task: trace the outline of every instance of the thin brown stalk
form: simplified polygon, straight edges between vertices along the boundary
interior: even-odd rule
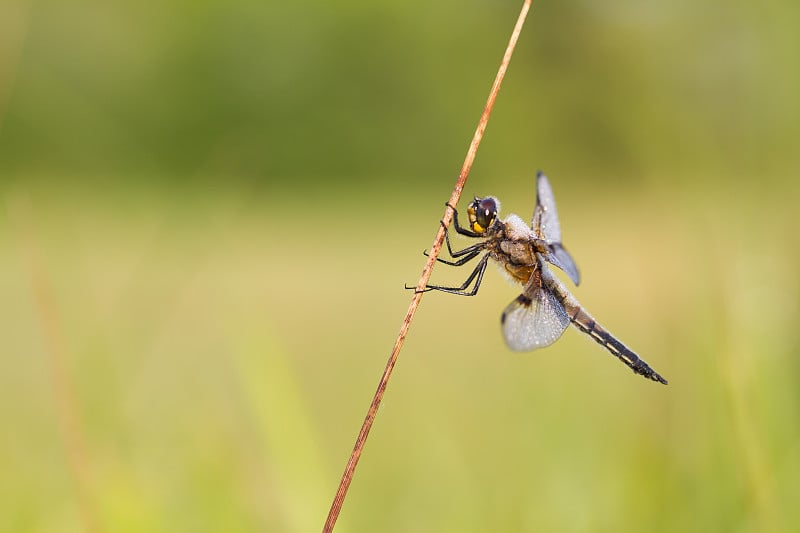
[[[10,214],[19,231],[20,239],[26,260],[35,309],[40,325],[53,391],[53,403],[59,431],[75,490],[79,517],[85,532],[94,533],[101,531],[98,514],[91,496],[89,462],[87,458],[85,441],[73,383],[68,370],[69,357],[53,292],[41,260],[31,225],[30,209],[28,203],[21,198],[8,207]]]
[[[443,244],[446,230],[452,219],[452,209],[446,208],[430,251],[428,259],[423,269],[389,358],[349,458],[324,526],[323,533],[331,533],[334,527],[371,428],[409,328],[420,302],[434,265]],[[453,206],[457,205],[475,158],[497,96],[519,36],[533,0],[525,0],[503,57],[484,109],[469,147],[461,170],[448,203]]]

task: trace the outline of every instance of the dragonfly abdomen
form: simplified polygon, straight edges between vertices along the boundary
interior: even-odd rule
[[[651,380],[667,384],[666,380],[653,370],[649,365],[602,326],[587,312],[579,305],[574,305],[567,309],[572,323],[583,332],[587,334],[635,372]]]

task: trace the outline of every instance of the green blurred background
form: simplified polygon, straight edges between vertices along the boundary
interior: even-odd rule
[[[6,0],[0,8],[0,414],[0,531],[319,531],[410,297],[402,284],[416,281],[520,6],[520,2],[70,2]],[[492,271],[475,299],[430,294],[424,297],[347,499],[336,531],[800,531],[800,304],[798,210],[800,195],[800,5],[795,1],[627,2],[535,2],[464,194],[497,194],[506,210],[528,217],[533,207],[535,169],[546,170],[556,191],[565,239],[584,276],[576,295],[596,317],[671,381],[668,388],[644,381],[574,330],[546,351],[514,355],[505,348],[498,328],[500,311],[519,292]],[[465,272],[437,266],[434,280],[459,283]]]

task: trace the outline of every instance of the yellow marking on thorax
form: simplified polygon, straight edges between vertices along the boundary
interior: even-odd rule
[[[506,263],[504,265],[505,269],[512,278],[522,284],[526,284],[532,275],[534,270],[534,266],[517,265]]]

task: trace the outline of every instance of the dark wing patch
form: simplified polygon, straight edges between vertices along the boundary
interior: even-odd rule
[[[531,290],[518,296],[504,311],[501,320],[504,338],[510,349],[517,351],[527,351],[548,346],[557,340],[563,333],[569,324],[570,320],[563,306],[551,292],[541,287],[531,287]]]

